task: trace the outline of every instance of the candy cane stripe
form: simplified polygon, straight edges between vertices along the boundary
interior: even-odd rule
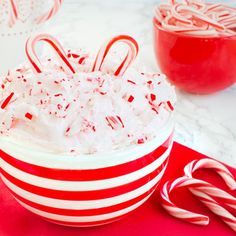
[[[231,190],[235,190],[236,188],[236,182],[232,174],[231,173],[224,165],[217,161],[210,159],[204,158],[206,159],[196,160],[191,162],[187,165],[185,166],[184,171],[186,176],[193,177],[193,173],[199,169],[205,168],[209,169],[213,169],[216,173],[220,175],[226,184]]]
[[[14,25],[18,18],[18,13],[16,4],[14,0],[11,0],[9,1],[10,5],[10,13],[9,20],[8,24],[10,28],[11,27]]]
[[[162,206],[167,210],[169,214],[177,218],[179,218],[188,222],[195,224],[203,225],[207,225],[209,223],[209,219],[208,217],[201,214],[198,214],[178,207],[171,201],[169,196],[171,191],[171,187],[173,189],[169,182],[168,182],[166,183],[165,183],[161,191],[162,202]],[[178,180],[181,184],[183,181],[183,179],[182,178],[176,180],[175,183],[178,184]]]
[[[235,189],[236,182],[232,174],[224,165],[217,161],[210,159],[202,159],[200,160],[196,160],[191,162],[185,166],[184,171],[186,176],[181,177],[171,182],[168,182],[164,184],[160,194],[161,194],[162,202],[163,207],[173,216],[181,219],[191,223],[196,223],[197,222],[202,225],[205,223],[207,225],[205,216],[200,216],[203,217],[203,221],[199,220],[199,215],[193,212],[182,209],[177,206],[171,201],[170,196],[173,190],[177,188],[183,187],[187,187],[190,191],[214,213],[218,216],[230,227],[236,232],[236,218],[217,201],[218,200],[222,201],[226,205],[235,210],[236,208],[236,198],[228,193],[220,189],[205,181],[193,178],[193,173],[197,170],[203,168],[213,169],[217,173],[219,174],[230,189]]]
[[[138,45],[135,39],[127,35],[121,35],[111,39],[108,43],[104,44],[100,49],[95,60],[92,70],[93,72],[102,70],[102,66],[104,62],[106,57],[108,54],[110,50],[114,45],[115,43],[122,42],[128,45],[129,46],[127,55],[126,55],[124,59],[115,71],[114,74],[116,76],[122,76],[137,56],[139,49]]]
[[[201,202],[202,202],[214,213],[218,216],[231,228],[236,232],[236,218],[228,211],[224,208],[219,205],[215,200],[208,195],[200,191],[200,192],[194,189],[190,188],[190,191],[199,198]]]
[[[53,37],[51,35],[45,34],[41,34],[35,37],[31,37],[27,40],[26,45],[25,51],[28,58],[34,69],[37,73],[41,73],[43,71],[43,67],[39,59],[36,54],[35,49],[36,43],[40,41],[43,41],[48,43],[54,50],[59,57],[60,60],[63,68],[68,70],[73,73],[75,73],[75,70],[70,63],[64,50],[60,43]]]
[[[63,2],[63,0],[54,0],[54,3],[52,7],[49,11],[45,13],[41,16],[36,18],[35,20],[36,24],[40,24],[52,18],[59,10]]]

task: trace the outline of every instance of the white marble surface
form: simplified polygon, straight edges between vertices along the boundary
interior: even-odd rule
[[[141,50],[138,60],[152,71],[156,71],[157,67],[154,56],[152,41],[152,21],[153,7],[159,1],[147,0],[105,0],[101,1],[95,0],[66,0],[59,15],[50,25],[48,31],[52,34],[58,36],[63,43],[77,47],[83,47],[92,50],[97,50],[103,41],[116,34],[129,34],[136,38],[140,44]],[[177,91],[178,97],[178,101],[176,111],[176,125],[175,140],[208,155],[232,165],[236,167],[236,85],[224,91],[210,96],[196,96]],[[230,2],[235,3],[235,1]]]

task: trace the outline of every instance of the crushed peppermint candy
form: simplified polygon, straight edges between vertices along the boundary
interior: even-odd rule
[[[60,66],[56,57],[43,58],[42,63],[37,65],[38,72],[32,68],[32,62],[23,64],[15,70],[10,71],[0,87],[0,137],[6,136],[25,141],[51,152],[58,152],[72,154],[89,154],[114,150],[134,145],[140,145],[158,136],[158,131],[169,119],[174,108],[174,104],[176,99],[174,89],[165,79],[163,74],[151,74],[140,72],[133,67],[129,67],[129,62],[123,61],[127,68],[120,67],[121,75],[114,75],[117,71],[110,73],[109,63],[101,69],[102,63],[96,71],[92,58],[84,54],[79,54],[69,51],[65,57],[66,62]],[[84,63],[80,64],[81,55]],[[65,65],[71,70],[64,70]],[[100,61],[99,55],[96,60]]]

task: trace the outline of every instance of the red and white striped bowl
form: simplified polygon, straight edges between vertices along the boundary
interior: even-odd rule
[[[160,130],[159,136],[150,142],[137,146],[103,155],[98,154],[89,156],[81,155],[77,157],[61,156],[39,152],[20,146],[6,139],[0,140],[0,163],[1,177],[3,181],[18,202],[27,209],[49,221],[59,224],[70,226],[92,226],[109,223],[118,219],[135,209],[146,201],[154,191],[164,173],[172,146],[172,142],[173,124],[171,120]]]

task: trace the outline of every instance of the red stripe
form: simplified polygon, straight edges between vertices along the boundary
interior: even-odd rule
[[[236,224],[236,220],[234,219],[226,218],[228,217],[218,215],[224,222],[233,223],[231,224]]]
[[[32,201],[26,199],[20,196],[7,187],[9,191],[13,194],[14,197],[29,206],[44,212],[55,214],[67,216],[92,216],[97,215],[106,214],[118,211],[124,209],[133,205],[140,201],[146,197],[154,191],[155,191],[156,187],[157,187],[158,183],[156,185],[151,188],[151,189],[144,193],[139,196],[127,201],[117,204],[111,206],[98,208],[94,209],[82,209],[78,210],[70,209],[64,209],[46,206],[41,204],[36,203]]]
[[[64,51],[61,51],[59,47],[60,47],[60,45],[56,40],[56,43],[54,43],[52,39],[49,39],[46,37],[42,38],[41,38],[37,41],[44,41],[48,43],[48,44],[52,46],[52,47],[57,53],[62,60],[71,71],[73,73],[75,73],[75,71],[74,69],[68,60]],[[29,53],[28,54],[27,45],[25,50],[26,52],[26,54],[30,62],[38,73],[42,73],[41,69],[40,68],[37,64],[31,57]],[[29,44],[29,40],[28,38],[26,45]],[[31,42],[31,47],[33,46]],[[59,45],[59,46],[57,45],[58,43]]]
[[[134,45],[136,49],[137,54],[138,54],[139,48],[138,43],[132,37],[125,35],[120,35],[111,39],[106,46],[106,48],[100,65],[98,70],[101,70],[101,68],[108,53],[112,47],[115,43],[120,41],[125,40],[131,41]],[[118,69],[118,72],[117,72],[116,70],[115,75],[118,75],[118,73],[121,69],[126,60],[127,60],[128,54],[127,54],[125,58],[121,64]],[[100,51],[97,56],[94,64],[93,67],[92,71],[94,71],[97,63],[98,57],[100,53]]]
[[[114,73],[115,76],[119,76],[120,72],[124,66],[124,65],[126,62],[128,58],[128,52],[125,58],[117,69]]]
[[[75,200],[79,201],[86,200],[95,200],[113,197],[116,196],[132,191],[144,185],[149,182],[157,176],[158,176],[161,171],[165,166],[167,162],[167,159],[161,166],[145,176],[130,183],[125,184],[117,187],[110,188],[98,190],[80,191],[73,191],[57,190],[46,188],[36,186],[22,181],[18,179],[7,173],[2,169],[2,173],[5,178],[12,183],[22,189],[34,194],[50,198],[53,198],[63,200]]]
[[[17,157],[12,157],[2,150],[0,150],[0,155],[4,161],[18,169],[30,174],[37,176],[55,180],[84,181],[100,180],[104,179],[113,178],[120,176],[125,175],[138,170],[148,165],[157,159],[166,152],[172,140],[172,134],[165,142],[156,149],[150,153],[144,156],[132,161],[114,166],[95,169],[78,169],[72,170],[60,169],[44,167],[32,164],[22,161],[18,160]]]
[[[68,60],[65,53],[61,51],[57,45],[51,40],[46,38],[44,38],[40,40],[43,40],[49,43],[55,50],[67,66],[71,71],[73,73],[75,73],[75,70],[74,69]]]
[[[18,18],[18,15],[16,7],[14,0],[12,0],[10,1],[13,13],[16,19]]]
[[[195,223],[196,225],[196,223],[201,221],[202,222],[206,222],[206,217],[202,216],[203,217],[199,216],[198,217],[194,217],[188,218],[190,217],[186,218],[179,218],[181,219],[191,223]]]
[[[41,69],[37,66],[37,65],[32,59],[28,52],[27,47],[27,46],[29,43],[29,39],[28,39],[25,46],[25,52],[26,54],[28,59],[36,71],[38,73],[42,73]]]
[[[1,106],[1,109],[5,109],[5,108],[9,103],[14,95],[14,92],[12,92],[3,102]]]

